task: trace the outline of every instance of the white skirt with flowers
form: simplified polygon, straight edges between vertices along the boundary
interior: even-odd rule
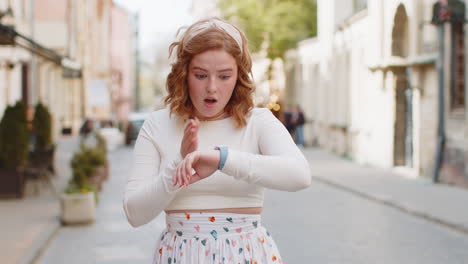
[[[283,263],[276,245],[273,239],[269,233],[261,224],[261,216],[249,214],[215,213],[207,213],[179,213],[166,215],[166,222],[167,226],[158,240],[154,256],[153,264],[212,264],[229,263],[252,264]]]

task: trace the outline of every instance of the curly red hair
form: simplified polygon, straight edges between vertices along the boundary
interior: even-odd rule
[[[246,116],[254,106],[253,95],[255,91],[255,87],[251,77],[252,60],[248,50],[247,39],[241,30],[231,24],[234,28],[238,30],[242,39],[242,49],[237,43],[227,32],[220,28],[216,27],[209,27],[199,32],[194,33],[194,29],[199,30],[199,25],[210,21],[210,19],[197,22],[189,27],[183,34],[180,40],[172,43],[169,48],[169,56],[176,48],[176,61],[171,66],[171,71],[167,77],[166,88],[168,93],[164,101],[166,105],[170,105],[170,112],[175,113],[183,117],[187,118],[192,116],[195,110],[190,98],[187,85],[188,67],[193,57],[208,50],[221,49],[233,56],[236,61],[238,68],[238,77],[235,88],[229,101],[225,108],[226,113],[233,117],[238,128],[246,126]]]

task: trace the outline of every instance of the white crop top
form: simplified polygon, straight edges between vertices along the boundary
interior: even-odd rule
[[[283,125],[267,108],[254,108],[248,117],[246,126],[240,129],[235,129],[235,121],[231,118],[213,121],[200,122],[198,137],[198,150],[212,150],[218,145],[226,145],[230,151],[223,169],[204,179],[189,186],[180,188],[172,185],[173,172],[181,160],[180,147],[184,129],[184,120],[175,114],[169,115],[169,109],[164,109],[153,112],[144,123],[135,144],[134,153],[134,167],[126,185],[123,202],[124,210],[130,224],[135,227],[148,223],[164,210],[205,209],[253,207],[263,207],[264,188],[288,191],[295,191],[308,187],[311,183],[310,169],[307,161],[301,151],[297,148],[290,135]]]

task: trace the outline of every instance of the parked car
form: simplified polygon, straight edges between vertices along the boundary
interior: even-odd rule
[[[133,113],[129,115],[128,125],[126,131],[125,143],[130,146],[137,138],[140,130],[145,120],[149,115],[149,113]]]

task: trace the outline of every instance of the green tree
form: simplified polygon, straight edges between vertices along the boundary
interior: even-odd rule
[[[33,130],[36,135],[35,150],[44,150],[52,144],[51,118],[50,111],[49,113],[48,108],[41,103],[38,103],[36,106],[33,121]]]
[[[220,0],[217,6],[221,9],[223,18],[232,21],[241,27],[249,40],[251,51],[255,52],[259,51],[265,41],[268,45],[267,56],[272,59],[279,57],[282,58],[287,50],[295,47],[298,41],[311,37],[316,36],[317,28],[317,9],[316,0],[240,0],[236,1],[226,0]]]
[[[5,110],[3,117],[0,123],[0,166],[4,168],[17,168],[22,166],[26,163],[28,151],[29,134],[27,128],[26,107],[20,100],[13,106],[8,106]]]

